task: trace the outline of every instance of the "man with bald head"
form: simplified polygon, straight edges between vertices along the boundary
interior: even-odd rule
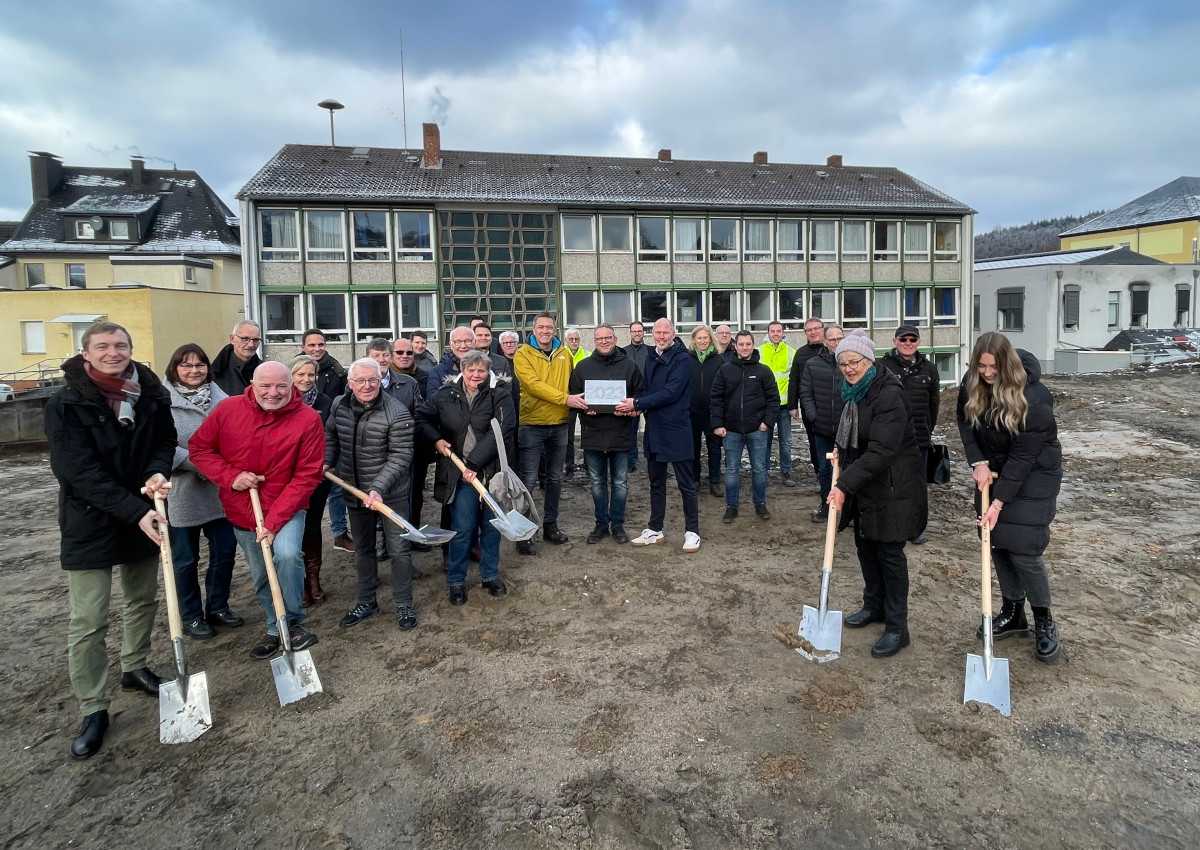
[[[302,544],[306,510],[311,496],[321,481],[325,449],[324,427],[320,415],[303,401],[299,392],[293,387],[289,368],[278,361],[266,361],[255,369],[250,387],[241,395],[227,399],[211,412],[189,442],[190,458],[201,474],[217,485],[220,499],[251,570],[256,595],[266,614],[266,637],[250,652],[251,658],[267,660],[280,648],[279,630],[261,548],[262,539],[270,543],[285,605],[292,649],[304,649],[316,643],[318,638],[299,624],[307,616],[301,604],[304,580]],[[257,488],[265,515],[263,531],[259,532],[248,492]]]

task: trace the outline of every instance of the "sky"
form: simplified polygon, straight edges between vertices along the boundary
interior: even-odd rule
[[[338,144],[404,148],[420,146],[422,122],[437,121],[445,149],[587,155],[650,156],[667,147],[676,159],[747,160],[766,149],[772,162],[821,163],[835,153],[849,165],[897,167],[978,210],[977,230],[1116,207],[1181,175],[1200,175],[1199,6],[1172,0],[823,0],[498,0],[330,2],[243,0],[94,0],[53,5],[2,0],[0,20],[0,220],[20,220],[30,205],[28,151],[50,151],[74,166],[121,166],[138,153],[153,167],[195,169],[236,212],[236,191],[285,143],[328,144],[330,115],[315,104],[330,97],[346,105],[335,117]]]

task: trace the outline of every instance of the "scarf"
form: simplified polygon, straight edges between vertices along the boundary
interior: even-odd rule
[[[710,345],[708,349],[701,351],[697,349],[696,351],[699,362],[703,364],[706,358],[716,351],[715,346]]]
[[[302,402],[310,407],[313,407],[316,399],[320,391],[315,383],[306,393],[302,394]]]
[[[131,363],[123,376],[117,377],[108,375],[95,370],[89,362],[85,361],[85,373],[108,402],[120,424],[128,429],[132,429],[135,423],[134,407],[140,397],[141,387],[137,380],[135,366]]]
[[[188,387],[175,381],[174,387],[179,394],[185,399],[203,411],[207,413],[211,405],[211,384],[206,382],[196,388]]]
[[[858,404],[865,395],[877,374],[876,366],[872,365],[857,383],[842,382],[841,397],[845,405],[840,418],[835,441],[842,455],[841,462],[842,469],[849,466],[858,455],[858,435],[859,417]]]

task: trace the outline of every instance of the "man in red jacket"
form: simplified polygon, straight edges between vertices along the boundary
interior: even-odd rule
[[[304,578],[302,544],[306,507],[321,479],[325,445],[321,416],[304,402],[293,386],[289,369],[277,361],[266,361],[255,370],[251,385],[242,396],[229,398],[216,407],[189,441],[190,458],[202,474],[218,486],[220,498],[253,575],[256,595],[266,612],[267,636],[249,653],[253,659],[269,659],[279,648],[278,626],[260,543],[264,538],[271,546],[285,605],[292,649],[305,649],[319,640],[299,624],[306,614],[301,605]],[[248,491],[255,487],[259,492],[264,512],[264,531],[259,534]]]

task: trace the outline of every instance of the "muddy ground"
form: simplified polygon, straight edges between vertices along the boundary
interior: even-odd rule
[[[419,628],[404,634],[384,615],[343,631],[336,622],[353,601],[351,555],[326,549],[327,601],[307,621],[322,640],[312,651],[325,691],[286,708],[279,707],[269,666],[246,657],[263,630],[244,566],[239,564],[233,599],[249,626],[188,647],[193,668],[207,672],[215,727],[193,745],[159,745],[155,701],[116,689],[119,625],[111,632],[113,723],[102,752],[81,764],[67,754],[79,718],[66,670],[67,588],[58,564],[53,481],[45,455],[34,451],[0,458],[5,534],[0,566],[0,837],[3,847],[596,848],[1194,848],[1200,845],[1200,506],[1200,370],[1176,370],[1051,379],[1066,458],[1066,477],[1048,558],[1066,658],[1057,667],[1038,664],[1027,638],[996,645],[1011,662],[1012,718],[962,700],[965,658],[977,648],[978,552],[969,503],[969,477],[954,435],[954,482],[932,490],[929,544],[910,547],[912,647],[888,661],[869,658],[879,627],[845,632],[842,658],[817,666],[783,644],[818,591],[823,528],[808,521],[815,499],[811,474],[792,492],[771,484],[772,520],[721,524],[722,502],[702,495],[702,550],[684,556],[677,496],[670,501],[669,544],[647,550],[582,543],[592,523],[589,491],[577,478],[564,495],[562,526],[573,542],[519,563],[509,543],[501,561],[510,596],[498,602],[475,588],[463,609],[449,606],[435,553],[416,556],[430,576],[417,584]],[[838,539],[830,606],[852,613],[862,591],[851,538]],[[636,534],[647,514],[646,477],[633,476],[629,528]],[[170,665],[164,609],[152,657],[159,670]],[[954,410],[948,394],[940,431],[946,433]]]

